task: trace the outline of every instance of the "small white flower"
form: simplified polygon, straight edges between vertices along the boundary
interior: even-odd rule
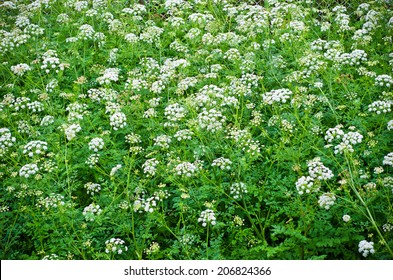
[[[242,182],[238,182],[240,183],[233,183],[230,188],[230,193],[233,197],[234,199],[238,199],[242,197],[243,195],[243,194],[247,193],[247,186]]]
[[[220,168],[222,170],[230,170],[231,168],[232,163],[229,159],[222,157],[221,157],[214,160],[213,159],[212,166],[216,166]]]
[[[35,175],[39,170],[37,165],[35,164],[26,164],[20,169],[19,174],[22,177],[29,178],[31,176]]]
[[[198,222],[201,222],[203,227],[205,227],[210,223],[211,225],[215,225],[216,223],[216,219],[214,211],[210,209],[206,209],[206,210],[201,212],[199,219],[198,217]]]
[[[359,242],[359,253],[363,253],[361,254],[365,257],[367,257],[370,253],[373,254],[375,253],[374,246],[373,248],[374,243],[373,242],[369,242],[365,240],[363,240]]]
[[[388,165],[393,166],[393,152],[390,153],[385,156],[384,157],[383,163],[384,165]]]
[[[19,76],[23,76],[26,72],[31,70],[31,67],[28,65],[24,63],[22,63],[17,65],[11,66],[11,71],[15,74]]]
[[[271,105],[274,103],[286,103],[292,94],[292,92],[288,89],[282,88],[284,89],[273,90],[269,92],[267,92],[263,95],[263,99],[264,103]]]
[[[123,128],[127,125],[126,120],[127,119],[125,114],[121,112],[117,112],[110,116],[110,124],[114,130],[119,130],[117,129]]]
[[[125,241],[119,238],[111,238],[110,240],[106,240],[105,245],[105,252],[108,254],[113,253],[121,255],[122,253],[128,251],[128,247],[126,246],[125,245]]]
[[[296,183],[296,188],[299,194],[301,195],[305,193],[316,192],[319,190],[319,186],[316,184],[314,184],[314,178],[313,178],[309,176],[303,176],[299,178]]]
[[[324,193],[324,194],[320,196],[318,201],[319,205],[327,210],[329,210],[331,206],[333,206],[336,199],[336,198],[333,193]]]
[[[93,138],[89,143],[88,145],[90,150],[95,152],[99,152],[98,151],[103,149],[104,145],[104,140],[101,138],[96,137],[98,138]]]
[[[349,222],[351,218],[349,215],[345,214],[345,216],[344,214],[342,218],[344,222]]]
[[[121,164],[117,164],[116,166],[112,168],[110,173],[110,177],[113,177],[117,172],[119,170],[123,167],[122,166]]]

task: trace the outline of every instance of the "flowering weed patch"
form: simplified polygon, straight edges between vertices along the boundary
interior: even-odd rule
[[[393,2],[389,0],[361,1],[312,1],[151,0],[147,1],[73,0],[12,0],[0,2],[0,234],[0,257],[4,259],[393,259],[393,114]]]

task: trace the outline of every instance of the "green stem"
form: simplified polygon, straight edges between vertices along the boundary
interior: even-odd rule
[[[206,243],[206,258],[208,261],[209,257],[209,248],[208,244],[209,240],[209,223],[207,223],[207,228]]]
[[[347,153],[345,157],[347,163],[350,175],[350,186],[351,188],[354,192],[359,200],[366,210],[367,217],[377,232],[384,245],[385,245],[391,255],[393,256],[393,252],[388,245],[382,234],[379,229],[376,222],[367,205],[358,191],[353,180],[353,174],[351,166],[348,157]]]

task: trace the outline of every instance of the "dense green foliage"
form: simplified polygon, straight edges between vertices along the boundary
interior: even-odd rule
[[[101,0],[78,1],[44,0],[31,1],[13,0],[0,3],[0,225],[0,259],[373,259],[393,259],[393,119],[391,109],[393,105],[393,3],[389,1],[258,1],[203,0],[131,1]]]

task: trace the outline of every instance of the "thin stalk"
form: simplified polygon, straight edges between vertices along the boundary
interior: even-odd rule
[[[347,155],[345,157],[348,167],[350,175],[350,186],[351,188],[354,192],[359,200],[366,210],[368,219],[371,223],[377,232],[384,245],[386,245],[387,248],[390,254],[393,256],[393,252],[388,245],[382,234],[379,229],[374,218],[369,209],[367,205],[360,194],[356,188],[355,184],[353,180],[353,174],[351,166]]]
[[[206,243],[206,258],[208,261],[209,257],[209,248],[208,244],[209,240],[209,223],[207,224],[207,228]]]

